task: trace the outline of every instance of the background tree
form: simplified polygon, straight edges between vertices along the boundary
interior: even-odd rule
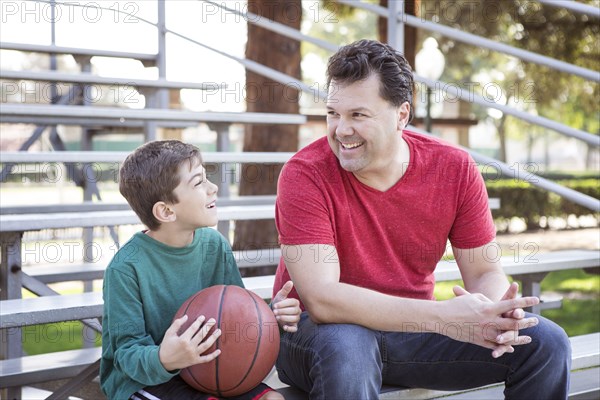
[[[300,62],[301,58],[299,42],[252,24],[248,22],[248,39],[246,47],[246,58],[275,69],[300,80],[301,76]],[[299,114],[298,92],[292,86],[279,83],[247,70],[246,74],[247,102],[247,112],[285,113]],[[243,150],[247,152],[269,151],[292,152],[298,150],[298,125],[282,125],[255,124],[245,126]],[[261,220],[259,221],[236,221],[233,247],[237,250],[256,249],[263,249],[277,244],[277,234],[273,220]],[[275,194],[277,181],[281,165],[243,164],[239,190],[239,195],[260,195]],[[264,18],[287,25],[295,29],[301,29],[302,7],[300,0],[275,1],[271,0],[248,0],[248,11]]]
[[[597,106],[600,99],[599,84],[543,66],[436,35],[446,59],[446,68],[441,80],[454,83],[478,82],[480,96],[484,85],[492,84],[501,90],[503,96],[500,100],[514,107],[555,120],[575,128],[598,134],[600,130],[600,112]],[[594,19],[556,7],[545,6],[540,3],[523,0],[474,2],[467,0],[442,0],[432,7],[431,3],[423,2],[420,12],[424,17],[484,37],[595,70],[600,70],[600,27]],[[523,121],[500,113],[489,113],[484,107],[472,106],[473,114],[477,119],[494,121],[499,137],[501,159],[506,160],[505,145],[508,136],[525,141],[531,145],[540,137],[557,137],[555,133],[543,128],[538,129]],[[591,152],[598,150],[588,147],[588,165]]]

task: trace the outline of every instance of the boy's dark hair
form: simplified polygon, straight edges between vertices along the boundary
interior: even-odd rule
[[[184,163],[188,163],[190,168],[203,162],[198,147],[175,140],[167,140],[165,141],[152,141],[139,147],[127,157],[120,169],[119,191],[126,199],[133,210],[144,224],[151,230],[159,229],[160,224],[153,214],[153,207],[156,202],[161,201],[175,203],[179,201],[173,191],[180,183],[179,169]]]
[[[380,79],[380,96],[398,108],[403,102],[409,102],[410,110],[409,123],[413,116],[413,89],[414,85],[412,69],[403,54],[397,51],[393,47],[375,40],[360,40],[340,48],[329,60],[327,70],[327,87],[333,80],[339,83],[354,83],[368,78],[372,73],[376,73]]]

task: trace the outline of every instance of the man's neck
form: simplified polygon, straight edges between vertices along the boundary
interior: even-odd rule
[[[356,178],[362,183],[370,187],[379,191],[384,192],[388,190],[396,184],[405,174],[410,162],[410,150],[405,140],[401,139],[397,156],[388,163],[377,170],[368,172],[364,174],[359,173],[353,173]]]

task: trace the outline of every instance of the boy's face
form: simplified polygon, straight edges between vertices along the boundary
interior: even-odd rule
[[[177,216],[175,222],[183,229],[188,229],[193,230],[200,227],[213,226],[218,223],[216,202],[218,187],[207,180],[204,168],[201,163],[194,163],[190,169],[189,163],[184,163],[179,169],[180,181],[179,185],[175,188],[174,193],[179,201],[177,204],[170,205]]]

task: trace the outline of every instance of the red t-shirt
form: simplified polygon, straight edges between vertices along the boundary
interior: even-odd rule
[[[453,246],[464,249],[482,246],[495,239],[495,229],[489,208],[486,187],[474,161],[467,152],[431,137],[404,130],[403,135],[410,149],[410,161],[404,176],[389,190],[382,192],[361,183],[353,174],[342,169],[325,136],[301,150],[288,161],[279,177],[276,207],[276,221],[280,243],[285,245],[324,244],[336,247],[340,265],[340,281],[395,296],[433,300],[434,268],[445,252],[448,238]],[[273,294],[277,293],[290,278],[282,257],[277,270]],[[294,290],[289,297],[299,298]]]

